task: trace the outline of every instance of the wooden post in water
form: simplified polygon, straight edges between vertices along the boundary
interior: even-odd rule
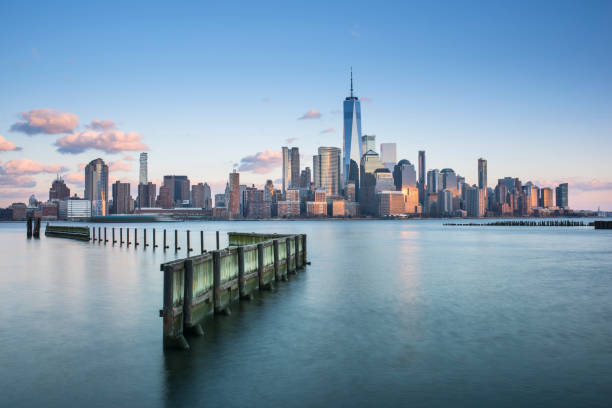
[[[274,265],[274,271],[275,281],[280,281],[281,279],[279,271],[279,249],[278,245],[279,245],[278,239],[274,239],[273,242]]]
[[[299,235],[295,235],[294,238],[294,243],[295,249],[294,253],[295,263],[295,270],[297,271],[301,266],[299,256],[299,245],[300,237]]]
[[[259,289],[262,290],[264,289],[264,252],[263,243],[259,243],[257,244],[258,266],[258,273],[259,285]]]
[[[186,231],[187,237],[187,253],[189,256],[189,252],[193,251],[193,250],[190,245],[190,231],[188,230]]]
[[[220,240],[219,231],[216,231],[216,249],[219,250],[220,248]]]
[[[175,252],[176,252],[181,248],[178,245],[178,232],[175,228],[175,235],[174,233],[175,237],[174,237],[175,239]]]
[[[157,247],[156,240],[156,230],[154,227],[153,232],[153,248],[156,248]]]
[[[286,243],[286,270],[288,275],[289,273],[290,271],[291,273],[291,248],[290,246],[291,240],[288,236],[285,241]]]
[[[238,270],[239,296],[242,298],[247,297],[245,293],[245,281],[244,274],[245,270],[244,257],[244,247],[240,245],[237,249],[238,259]]]
[[[303,251],[302,258],[302,262],[304,266],[308,264],[307,257],[307,236],[306,234],[302,234],[302,253]]]
[[[202,327],[198,324],[193,324],[192,312],[193,292],[193,261],[190,259],[186,259],[184,263],[184,283],[183,306],[183,332],[186,334],[191,334],[200,336],[204,335]]]
[[[94,242],[96,241],[95,228],[96,227],[92,227],[92,241]]]
[[[128,248],[130,245],[130,241],[129,228],[126,228],[126,244]]]
[[[27,229],[27,238],[31,238],[33,234],[33,219],[30,217],[28,217],[26,221]]]
[[[102,240],[101,227],[98,227],[98,242],[101,242]]]
[[[104,243],[106,244],[108,242],[107,235],[107,227],[104,227]]]
[[[221,300],[222,291],[221,286],[221,274],[220,255],[220,251],[213,251],[213,296],[214,312],[217,313],[225,312],[226,314],[230,314],[229,306],[222,309]]]
[[[116,228],[112,227],[112,243],[113,247],[116,242],[115,237],[115,229]]]
[[[174,270],[173,266],[165,266],[163,272],[164,272],[163,309],[161,312],[163,319],[163,345],[164,349],[176,348],[185,349],[189,349],[189,345],[183,335],[175,336],[174,331],[174,307],[173,303],[174,281]]]
[[[134,245],[135,247],[139,245],[137,235],[137,228],[134,228]]]
[[[121,247],[124,242],[123,240],[122,227],[120,227],[120,245]]]
[[[201,249],[201,253],[204,253],[205,249],[204,251],[204,235],[203,231],[200,231],[200,235]]]
[[[147,245],[148,247],[147,240],[147,232],[146,228],[143,229],[144,241],[144,248],[146,249]]]
[[[36,238],[40,238],[40,232],[41,222],[41,218],[35,218],[34,222],[34,226],[33,237]]]
[[[168,248],[166,238],[166,229],[164,229],[163,232],[163,247],[164,251]]]

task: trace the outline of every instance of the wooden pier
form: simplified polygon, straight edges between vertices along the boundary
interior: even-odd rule
[[[256,291],[270,289],[279,281],[287,279],[287,274],[295,273],[307,264],[306,235],[290,235],[243,233],[228,233],[230,247],[164,263],[159,267],[164,274],[163,307],[159,314],[163,319],[163,345],[165,349],[190,349],[185,335],[203,335],[201,323],[207,318],[215,314],[231,314],[231,304],[242,299],[250,299]]]

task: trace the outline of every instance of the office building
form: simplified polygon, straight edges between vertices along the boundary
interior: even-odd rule
[[[427,192],[430,194],[435,193],[437,194],[442,188],[441,189],[440,177],[440,173],[438,169],[432,169],[434,170],[429,170],[427,173]]]
[[[376,194],[377,200],[378,216],[382,217],[396,215],[404,214],[405,210],[404,197],[401,191],[381,191]]]
[[[299,188],[301,179],[300,176],[300,159],[299,150],[296,146],[290,149],[290,158],[291,176],[291,180],[290,184],[291,188]]]
[[[214,208],[226,208],[226,195],[223,193],[219,193],[221,194],[215,194],[215,201]]]
[[[67,199],[59,202],[59,218],[63,220],[71,220],[86,219],[92,217],[92,204],[90,200]]]
[[[130,183],[123,183],[117,180],[112,186],[112,195],[113,199],[112,204],[112,214],[126,214],[130,213],[130,198],[131,200],[130,191]]]
[[[569,208],[568,191],[568,183],[562,183],[555,189],[556,201],[556,206],[560,208]]]
[[[339,148],[335,147],[318,147],[318,155],[313,156],[314,184],[314,189],[323,188],[328,196],[339,196],[341,193],[341,152]]]
[[[240,202],[241,197],[240,192],[239,174],[235,170],[229,174],[229,185],[230,193],[228,209],[228,217],[231,219],[237,219],[241,217]]]
[[[377,193],[383,191],[392,191],[396,190],[392,173],[386,168],[376,169],[374,173],[376,180],[375,192]]]
[[[380,158],[382,163],[386,167],[392,172],[397,161],[396,143],[381,143],[380,148]]]
[[[453,192],[448,189],[442,189],[438,194],[438,216],[448,216],[452,214],[453,210]]]
[[[162,185],[161,187],[160,185],[159,193],[157,201],[157,207],[159,207],[165,209],[169,209],[174,208],[174,200],[173,200],[170,192],[170,188],[166,185]]]
[[[53,182],[51,187],[49,191],[49,201],[58,200],[62,200],[66,199],[70,197],[70,190],[68,186],[67,186],[62,178],[58,176]]]
[[[474,186],[467,188],[467,216],[479,218],[485,216],[486,204],[485,190]]]
[[[401,190],[405,187],[416,187],[417,185],[416,172],[414,167],[407,159],[402,159],[394,166],[393,171],[393,176],[396,190]]]
[[[352,70],[351,69],[350,86],[350,96],[346,98],[343,103],[343,137],[342,176],[341,185],[343,186],[347,184],[349,180],[354,181],[356,186],[360,185],[359,180],[359,165],[363,152],[361,151],[362,145],[361,141],[362,137],[361,132],[361,108],[359,98],[353,94],[353,85]]]
[[[419,191],[417,187],[411,186],[404,186],[401,190],[404,197],[404,208],[405,206],[404,212],[408,214],[412,214],[419,213],[421,208],[419,204]]]
[[[370,150],[375,151],[376,151],[375,146],[375,140],[376,136],[374,135],[363,135],[362,138],[362,145],[361,150],[362,154]]]
[[[314,201],[307,201],[306,212],[308,216],[327,216],[328,213],[327,208],[326,192],[325,189],[320,188],[315,190],[314,195]]]
[[[487,181],[487,160],[483,159],[484,158],[479,158],[478,161],[478,188],[486,190],[488,186]]]
[[[291,148],[283,146],[282,149],[282,190],[284,195],[287,189],[300,187],[300,163],[299,150],[297,147]]]
[[[200,183],[192,185],[191,190],[191,207],[196,208],[205,208],[205,186],[203,183]]]
[[[156,184],[152,183],[153,182],[149,182],[145,184],[138,184],[138,195],[137,199],[138,203],[138,208],[150,208],[156,206],[156,192],[157,194]]]
[[[301,173],[300,178],[300,187],[309,189],[311,186],[311,171],[310,167],[306,167]]]
[[[179,206],[188,205],[190,197],[190,182],[187,176],[179,175],[166,175],[163,179],[163,184],[168,190],[171,201],[172,199],[173,206]]]
[[[459,190],[458,185],[457,176],[453,169],[445,168],[440,171],[440,175],[442,183],[441,189],[447,189],[452,192],[453,196],[457,196],[459,194]]]
[[[139,158],[139,184],[147,184],[148,182],[148,154],[145,152],[141,152]]]
[[[426,174],[426,170],[425,151],[418,151],[418,172],[419,172],[418,176],[419,198],[419,203],[423,206],[425,198]]]
[[[84,198],[90,201],[95,208],[94,216],[106,216],[108,213],[107,207],[108,197],[108,167],[101,158],[99,158],[92,161],[87,165],[85,167],[85,185]]]
[[[540,189],[540,192],[539,207],[546,208],[550,208],[554,206],[553,201],[553,192],[552,188],[545,187],[545,188]]]
[[[370,150],[362,156],[360,170],[361,171],[359,191],[357,198],[360,204],[360,212],[366,215],[377,215],[376,181],[377,183],[375,172],[378,170],[385,169],[377,152]]]

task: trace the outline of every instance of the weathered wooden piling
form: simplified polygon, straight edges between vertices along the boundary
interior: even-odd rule
[[[612,229],[612,221],[594,221],[594,229]]]
[[[45,231],[45,236],[62,238],[66,238],[75,239],[83,241],[90,241],[90,231],[89,227],[65,226],[52,225],[47,225]]]
[[[156,230],[154,227],[153,232],[153,239],[152,246],[154,250],[157,247],[156,242]]]
[[[190,245],[190,231],[188,230],[186,231],[187,245],[187,252],[189,255],[189,252],[193,251],[193,250]]]
[[[95,227],[92,227],[92,242],[95,242],[96,240]]]
[[[164,320],[163,330],[164,340],[164,348],[189,348],[184,335],[202,335],[201,322],[210,315],[223,313],[230,314],[232,303],[242,298],[251,298],[254,290],[270,287],[272,283],[288,273],[285,265],[304,265],[306,235],[300,235],[294,236],[271,234],[250,234],[230,233],[229,240],[231,246],[223,250],[216,250],[199,255],[162,264],[160,269],[164,272],[164,306],[160,313]],[[294,261],[299,257],[301,261]],[[294,258],[293,264],[290,257]]]
[[[117,242],[115,238],[115,229],[116,228],[112,227],[112,245],[115,246],[113,245]]]
[[[181,248],[178,245],[178,232],[175,228],[174,240],[175,244],[175,252],[176,252]]]
[[[34,225],[33,237],[36,238],[40,238],[41,219],[42,218],[35,218]]]
[[[306,235],[304,234],[302,234],[302,242],[301,240],[302,246],[302,263],[304,266],[310,263],[307,260],[307,242]]]
[[[201,253],[203,254],[205,252],[204,245],[204,232],[202,231],[200,231],[200,239]]]
[[[127,247],[129,247],[131,243],[130,240],[129,228],[126,228],[126,243]]]
[[[220,242],[219,231],[216,231],[216,249],[219,250],[220,248]]]
[[[124,244],[123,237],[122,228],[120,228],[120,246],[122,246],[123,242]]]
[[[145,250],[148,245],[147,242],[147,229],[145,228],[144,227],[143,232],[144,246]]]
[[[27,238],[31,238],[33,234],[33,221],[32,217],[28,217],[26,221],[27,229]]]
[[[107,243],[108,242],[107,235],[107,227],[104,227],[104,243]]]
[[[101,227],[98,227],[98,242],[100,243],[102,240]]]
[[[286,265],[287,273],[294,273],[295,271],[296,270],[292,267],[291,256],[291,242],[292,242],[291,238],[287,237],[285,241],[286,243]]]
[[[134,245],[136,248],[139,244],[138,241],[137,228],[134,228]]]

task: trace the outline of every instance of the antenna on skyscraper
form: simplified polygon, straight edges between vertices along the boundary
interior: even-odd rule
[[[350,72],[350,93],[351,99],[353,96],[353,82],[352,71],[352,67],[351,65]]]

